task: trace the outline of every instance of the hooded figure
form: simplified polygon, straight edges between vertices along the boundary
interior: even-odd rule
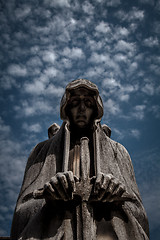
[[[61,107],[60,111],[63,122],[61,127],[55,124],[50,127],[48,134],[50,139],[40,143],[34,148],[29,157],[26,167],[23,182],[17,203],[12,224],[11,239],[47,239],[60,240],[64,239],[69,240],[104,240],[149,240],[149,234],[147,217],[144,209],[135,179],[132,163],[129,155],[126,149],[120,144],[110,139],[111,130],[105,125],[101,126],[100,122],[103,115],[103,104],[97,86],[91,82],[85,79],[79,79],[73,81],[67,85],[64,95],[61,101]]]

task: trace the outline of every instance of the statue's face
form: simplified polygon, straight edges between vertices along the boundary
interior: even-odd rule
[[[81,128],[85,128],[90,125],[93,121],[94,111],[96,109],[95,105],[95,101],[93,97],[91,96],[91,92],[88,90],[84,88],[79,88],[76,90],[72,91],[70,100],[69,101],[69,108],[68,108],[70,120],[76,127]]]

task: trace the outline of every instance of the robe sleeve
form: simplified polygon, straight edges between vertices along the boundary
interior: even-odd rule
[[[28,159],[25,170],[24,177],[22,185],[16,205],[16,206],[13,218],[11,232],[11,239],[17,239],[28,223],[29,221],[35,214],[44,204],[44,200],[34,200],[32,194],[32,193],[36,188],[36,180],[40,171],[42,164],[43,166],[43,161],[44,157],[46,154],[47,147],[44,147],[46,142],[47,141],[40,143],[37,145],[35,147],[32,151]]]
[[[133,167],[131,159],[125,147],[118,143],[116,145],[116,156],[119,167],[121,171],[121,175],[123,176],[124,182],[123,182],[125,185],[128,193],[133,197],[134,201],[127,201],[123,203],[119,211],[115,212],[113,210],[112,215],[112,224],[115,231],[117,235],[119,240],[129,239],[132,240],[148,240],[149,238],[149,228],[147,216],[144,208],[142,202],[136,181]]]

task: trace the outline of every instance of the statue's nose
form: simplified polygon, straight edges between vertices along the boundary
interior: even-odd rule
[[[84,101],[81,101],[79,106],[79,110],[82,111],[83,111],[87,108],[86,107],[84,103]]]

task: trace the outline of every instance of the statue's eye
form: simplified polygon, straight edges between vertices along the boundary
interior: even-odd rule
[[[74,107],[78,105],[79,103],[80,102],[76,99],[73,99],[71,102],[71,106]]]
[[[90,108],[94,105],[93,104],[91,100],[89,99],[85,99],[85,105]]]

